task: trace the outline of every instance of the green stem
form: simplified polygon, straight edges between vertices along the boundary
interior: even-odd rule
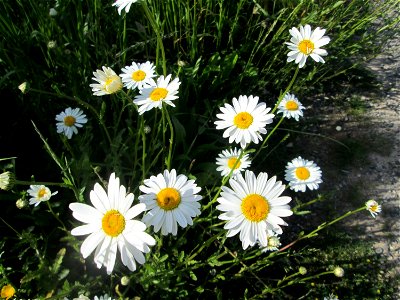
[[[154,18],[147,5],[147,1],[141,1],[144,11],[153,29],[156,34],[157,38],[157,49],[161,49],[162,63],[163,75],[165,76],[167,75],[166,62],[165,52],[161,35],[158,27]],[[156,65],[158,65],[158,52],[157,50],[156,61]]]
[[[110,147],[112,147],[112,141],[108,131],[102,119],[96,109],[88,103],[79,99],[79,98],[69,96],[62,94],[44,91],[32,88],[28,90],[31,91],[43,94],[54,96],[71,100],[78,102],[78,103],[92,111],[95,115],[99,122],[102,126],[105,133],[110,144]]]
[[[169,171],[171,167],[172,152],[174,143],[174,130],[172,122],[168,112],[167,108],[163,103],[162,107],[163,115],[165,110],[165,115],[167,119],[168,124],[170,129],[170,134],[171,134],[169,142],[168,156],[166,162],[166,166]]]
[[[278,123],[275,126],[270,132],[266,138],[264,140],[262,144],[259,148],[255,155],[253,156],[252,160],[254,160],[259,154],[264,147],[267,142],[272,135],[277,129],[282,122],[284,118],[284,116],[282,116]]]
[[[232,176],[235,169],[238,164],[243,156],[247,153],[245,150],[247,148],[244,148],[240,153],[240,154],[238,158],[235,162],[231,169],[230,173],[227,176],[223,177],[221,184],[219,187],[217,192],[213,198],[208,204],[203,207],[203,211],[207,209],[218,200],[216,199],[218,198],[223,186],[225,186],[225,185]]]
[[[293,76],[289,84],[286,88],[284,92],[279,95],[278,101],[275,106],[271,112],[272,113],[274,113],[278,107],[284,96],[291,88],[297,76],[299,69],[298,65]]]
[[[279,251],[283,251],[289,248],[299,241],[304,239],[309,238],[316,236],[318,232],[324,229],[329,226],[330,226],[339,221],[349,216],[366,209],[365,205],[363,205],[363,206],[357,209],[350,211],[347,212],[341,216],[327,223],[326,222],[320,225],[314,230],[306,235],[303,235],[298,238],[294,241],[283,247],[284,248],[279,249]]]
[[[47,204],[50,212],[55,218],[62,226],[62,228],[64,231],[68,231],[67,230],[64,224],[60,219],[56,213],[55,215],[55,213],[51,207],[50,203],[48,202],[50,201],[46,201]]]

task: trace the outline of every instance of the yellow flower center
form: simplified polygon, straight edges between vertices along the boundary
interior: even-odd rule
[[[155,88],[150,94],[149,96],[151,100],[155,101],[159,101],[163,99],[167,96],[168,92],[168,90],[164,88]]]
[[[122,233],[125,227],[125,219],[123,215],[118,211],[113,209],[114,210],[110,210],[103,216],[102,221],[102,228],[104,232],[108,235],[112,237],[115,237]]]
[[[38,192],[38,198],[42,198],[47,194],[46,189],[47,188],[41,188]]]
[[[74,125],[76,121],[75,117],[71,116],[66,116],[64,119],[64,124],[65,126],[69,126],[70,127]]]
[[[378,210],[378,204],[373,204],[375,205],[370,206],[370,210],[374,212],[377,212]]]
[[[145,72],[141,70],[138,70],[132,73],[132,79],[135,81],[143,81],[145,79],[146,75],[146,73]]]
[[[228,159],[228,166],[231,170],[232,169],[234,168],[234,165],[236,170],[237,169],[239,168],[241,164],[240,159],[239,161],[236,157],[232,157]],[[237,164],[235,163],[237,162]],[[235,165],[236,164],[236,167]]]
[[[253,122],[253,117],[250,113],[246,112],[241,112],[236,115],[234,119],[234,123],[238,128],[243,129],[247,129]]]
[[[314,43],[312,41],[308,40],[302,40],[298,45],[298,47],[299,51],[306,55],[308,55],[312,53],[314,49]]]
[[[104,87],[105,91],[111,94],[112,93],[114,93],[122,89],[123,84],[119,76],[117,75],[112,75],[108,77],[107,78],[104,85]]]
[[[7,300],[12,297],[13,297],[15,293],[15,289],[14,288],[11,284],[6,284],[8,285],[3,286],[1,290],[1,298],[5,298]]]
[[[297,169],[296,167],[295,173],[297,178],[301,180],[305,180],[309,178],[310,176],[310,171],[305,167],[298,167]]]
[[[287,110],[294,111],[298,109],[298,105],[295,101],[291,100],[290,100],[288,101],[287,101],[285,106]]]
[[[158,202],[159,207],[165,210],[172,210],[179,206],[179,205],[181,201],[181,196],[179,192],[179,191],[174,188],[164,188],[157,194],[156,198],[157,204]]]
[[[259,222],[265,219],[267,216],[270,210],[269,204],[267,200],[263,196],[256,194],[249,194],[249,195],[245,197],[242,201],[241,208],[243,215],[249,220],[253,222]]]

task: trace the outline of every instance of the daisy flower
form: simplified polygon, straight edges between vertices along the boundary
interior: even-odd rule
[[[299,68],[303,68],[309,55],[314,61],[323,63],[325,62],[322,56],[326,56],[328,54],[326,50],[320,48],[330,42],[330,38],[324,35],[326,30],[318,27],[312,32],[310,25],[306,24],[304,27],[300,25],[300,31],[294,27],[289,30],[291,37],[290,42],[284,42],[287,44],[290,51],[287,55],[287,62],[295,61],[296,64],[299,64]]]
[[[90,84],[94,95],[99,96],[115,93],[122,89],[123,85],[121,79],[111,68],[103,66],[103,71],[98,69],[93,73],[94,77],[91,78],[98,83]]]
[[[14,186],[15,182],[15,177],[14,173],[10,172],[11,171],[7,171],[0,174],[0,189],[5,190],[9,190]]]
[[[275,233],[271,231],[268,231],[267,238],[267,245],[266,247],[262,247],[262,252],[273,251],[277,251],[278,249],[281,245],[280,239],[278,235],[278,234]]]
[[[27,192],[31,197],[28,204],[37,206],[38,205],[42,202],[47,201],[51,198],[51,196],[55,195],[59,192],[58,191],[51,193],[50,189],[47,187],[43,185],[30,185],[30,189],[27,190]]]
[[[167,77],[161,76],[158,78],[156,83],[152,78],[149,78],[150,86],[143,87],[140,91],[140,95],[137,95],[133,101],[133,102],[139,106],[138,111],[140,115],[149,110],[156,107],[161,109],[163,102],[174,107],[176,106],[172,101],[178,98],[178,91],[180,83],[179,79],[176,78],[170,82],[171,76],[171,73]]]
[[[139,189],[146,194],[139,196],[139,200],[146,205],[147,212],[143,217],[142,221],[149,226],[153,226],[155,232],[161,231],[162,235],[166,235],[170,233],[177,235],[178,223],[183,229],[188,225],[193,225],[192,218],[200,214],[200,204],[198,201],[202,199],[202,196],[196,194],[202,189],[195,184],[194,180],[190,180],[183,174],[177,176],[175,168],[170,171],[165,170],[163,174],[159,174],[156,176],[152,176],[148,179],[144,180],[144,185],[140,185]]]
[[[152,83],[149,79],[156,76],[155,71],[155,66],[148,61],[144,63],[138,63],[132,62],[132,65],[121,69],[122,73],[120,76],[125,87],[132,90],[136,88],[140,90],[145,86],[150,85]]]
[[[115,300],[111,297],[107,295],[109,294],[104,294],[104,295],[99,297],[97,296],[94,297],[94,300]]]
[[[247,96],[240,95],[239,99],[233,98],[233,105],[227,104],[220,108],[222,113],[216,115],[220,120],[214,122],[216,125],[216,129],[225,129],[223,135],[224,139],[229,137],[229,143],[235,142],[241,145],[242,148],[252,141],[257,144],[262,139],[261,134],[267,133],[265,126],[271,123],[274,116],[273,114],[267,114],[272,108],[267,108],[265,103],[258,103],[259,97]]]
[[[326,298],[325,296],[323,300],[339,300],[336,295],[332,294],[328,295]]]
[[[290,189],[294,190],[296,192],[300,191],[305,192],[307,188],[314,190],[319,188],[319,184],[322,183],[322,178],[321,180],[322,173],[320,169],[313,161],[305,160],[299,156],[287,164],[285,174],[285,180],[289,182]]]
[[[248,168],[251,164],[248,154],[243,155],[243,157],[238,161],[240,154],[242,150],[238,150],[236,147],[232,150],[223,150],[219,155],[216,162],[218,166],[216,170],[221,172],[221,176],[226,176],[230,174],[231,170],[235,167],[233,171],[232,176],[234,176],[244,170]]]
[[[239,233],[239,237],[242,242],[243,250],[258,243],[263,247],[268,247],[268,232],[272,231],[278,234],[282,233],[281,225],[288,225],[281,217],[286,217],[293,214],[288,204],[292,199],[287,196],[280,196],[286,187],[279,181],[277,182],[275,176],[269,179],[267,173],[261,173],[256,177],[252,171],[246,170],[244,178],[240,172],[236,177],[229,180],[230,188],[223,185],[221,195],[217,200],[219,204],[216,208],[224,213],[219,215],[219,219],[228,221],[223,228],[228,230],[227,237],[231,237]]]
[[[74,132],[76,135],[78,132],[77,128],[80,128],[88,121],[85,114],[83,114],[83,111],[78,108],[73,109],[70,107],[64,111],[57,115],[56,116],[55,120],[58,121],[56,125],[57,127],[57,133],[63,133],[70,140]]]
[[[299,117],[303,117],[303,112],[302,110],[306,108],[300,103],[300,102],[294,94],[287,93],[283,98],[278,107],[278,113],[283,113],[283,116],[288,119],[293,118],[297,121],[299,121]]]
[[[111,274],[115,265],[117,250],[120,250],[122,263],[132,271],[136,271],[136,263],[145,264],[145,257],[142,253],[148,253],[150,250],[149,246],[155,245],[155,239],[146,233],[146,225],[140,221],[132,219],[145,210],[145,204],[139,204],[132,206],[134,196],[132,193],[126,194],[126,188],[121,184],[119,179],[113,172],[109,179],[107,191],[96,182],[94,189],[90,193],[90,200],[93,206],[81,203],[72,203],[68,206],[72,211],[75,218],[79,221],[87,223],[71,230],[71,234],[75,236],[89,235],[82,244],[80,249],[84,258],[87,258],[95,249],[94,260],[98,268],[105,266],[107,270],[107,274]]]
[[[382,210],[381,205],[379,205],[377,201],[373,200],[368,200],[365,204],[367,210],[371,213],[372,217],[374,217],[375,218],[381,211]]]
[[[118,8],[118,12],[120,16],[122,11],[125,7],[125,12],[128,13],[132,4],[138,1],[139,0],[116,0],[112,5],[112,6],[116,6]]]

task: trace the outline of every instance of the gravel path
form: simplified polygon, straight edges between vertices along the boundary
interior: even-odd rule
[[[353,157],[348,158],[351,162],[344,166],[342,156],[339,161],[334,161],[335,154],[331,144],[314,156],[323,155],[317,161],[332,160],[324,165],[320,164],[324,172],[325,185],[331,180],[335,181],[334,189],[338,196],[335,200],[335,206],[343,208],[354,198],[360,199],[356,207],[354,203],[348,204],[350,209],[354,209],[363,201],[375,198],[382,206],[382,212],[374,219],[367,213],[359,214],[350,220],[345,220],[343,224],[350,232],[354,231],[362,238],[372,241],[376,252],[387,256],[392,265],[387,271],[393,276],[400,276],[400,36],[392,40],[382,54],[364,64],[379,81],[379,90],[363,89],[351,87],[343,94],[343,90],[333,95],[319,97],[324,104],[317,108],[318,119],[322,120],[318,129],[320,133],[341,141],[354,142],[352,153]],[[328,104],[336,101],[344,101],[346,109],[343,109],[343,102],[336,107]],[[400,286],[398,296],[400,300]]]

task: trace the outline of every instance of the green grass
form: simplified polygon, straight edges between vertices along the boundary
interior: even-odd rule
[[[17,298],[53,299],[72,298],[84,293],[93,297],[107,292],[114,298],[133,297],[165,299],[206,298],[229,299],[241,298],[252,299],[268,297],[272,299],[322,298],[331,292],[337,292],[341,299],[351,299],[352,295],[381,297],[393,293],[394,285],[388,284],[379,272],[385,268],[377,262],[384,259],[368,252],[370,245],[364,242],[350,243],[347,238],[332,231],[315,239],[307,239],[282,252],[261,253],[257,247],[244,251],[237,236],[228,239],[212,199],[216,200],[223,179],[215,169],[215,157],[230,145],[215,128],[214,121],[221,105],[240,95],[255,95],[272,108],[292,79],[294,83],[289,90],[300,97],[318,89],[323,92],[343,79],[356,77],[364,58],[375,57],[397,29],[398,16],[386,17],[385,13],[396,7],[398,1],[306,1],[150,0],[133,4],[129,13],[119,16],[111,1],[87,0],[58,0],[57,16],[49,16],[49,9],[56,4],[50,1],[20,1],[0,3],[0,66],[3,71],[0,81],[0,94],[10,107],[1,119],[0,158],[18,157],[12,160],[0,161],[2,170],[16,172],[17,180],[29,181],[0,194],[3,207],[0,228],[3,238],[0,244],[0,287],[11,282],[17,289]],[[106,181],[112,171],[138,200],[139,186],[145,179],[162,172],[166,168],[175,168],[202,187],[202,213],[189,228],[179,229],[177,237],[156,235],[157,244],[147,256],[146,263],[133,273],[118,263],[112,276],[107,276],[103,268],[98,271],[91,256],[84,260],[79,250],[82,240],[71,235],[70,230],[77,225],[68,207],[71,202],[88,202],[90,192],[96,182]],[[132,91],[99,97],[93,96],[90,86],[94,71],[108,65],[116,72],[133,61],[155,63],[158,74],[171,74],[181,80],[176,107],[138,115],[131,101],[138,92]],[[261,150],[260,144],[253,146],[251,155],[258,154],[252,165],[253,171],[277,175],[283,181],[285,163],[301,153],[283,147],[290,139],[312,130],[314,120],[297,123],[289,121],[276,130]],[[284,43],[290,39],[289,30],[302,24],[325,28],[330,40],[325,64],[315,63],[310,59],[297,76],[295,64],[286,62],[288,49]],[[67,107],[79,107],[87,114],[89,121],[70,141],[55,131],[55,116]],[[26,193],[29,183],[45,181],[58,194],[37,207],[16,208],[15,201],[29,199]],[[343,167],[367,156],[366,146],[356,140],[342,141],[347,147],[337,149],[338,161]],[[319,215],[318,210],[293,217],[281,238],[283,246],[295,240],[302,232],[309,233],[315,228],[299,226],[310,216]],[[352,115],[363,115],[366,107],[360,98],[352,97],[344,106]],[[348,267],[353,264],[352,275],[340,280],[329,273],[336,264]],[[298,204],[312,200],[316,192],[301,195],[286,191]],[[16,88],[24,81],[29,82],[30,90],[23,94]],[[297,274],[299,266],[306,266],[309,271],[305,278]],[[124,276],[130,277],[130,286],[121,286],[120,279]],[[363,291],[360,284],[364,280],[369,288]],[[144,134],[144,126],[150,126],[152,132]],[[266,128],[272,132],[276,122]],[[366,256],[370,261],[369,268],[365,264]],[[374,276],[366,278],[372,268]]]

